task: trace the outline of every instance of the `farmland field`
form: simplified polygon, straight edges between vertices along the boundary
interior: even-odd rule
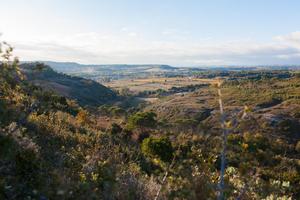
[[[182,87],[190,85],[207,84],[209,84],[217,82],[217,79],[204,79],[200,78],[184,77],[169,78],[165,77],[155,77],[153,78],[138,79],[122,80],[116,80],[103,84],[106,86],[114,89],[119,90],[126,87],[131,89],[130,90],[130,91],[135,92],[139,92],[147,90],[148,91],[154,91],[160,89],[168,90],[169,89],[173,87]]]

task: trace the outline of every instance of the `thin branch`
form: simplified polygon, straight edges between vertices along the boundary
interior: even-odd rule
[[[156,194],[154,200],[158,200],[160,194],[163,186],[165,182],[170,170],[173,166],[175,162],[176,155],[174,155],[174,156],[171,163],[167,169],[162,180],[162,181]]]
[[[218,184],[219,190],[219,194],[218,198],[219,200],[223,200],[224,198],[224,187],[225,187],[224,183],[224,179],[226,160],[226,151],[227,141],[228,129],[226,128],[225,121],[225,117],[223,105],[222,98],[221,88],[221,84],[219,81],[218,88],[219,103],[221,118],[221,126],[223,130],[223,149],[221,153],[221,164],[220,179],[219,186]]]

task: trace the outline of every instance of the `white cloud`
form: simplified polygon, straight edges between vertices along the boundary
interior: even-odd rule
[[[249,39],[233,41],[214,42],[212,38],[195,41],[191,39],[183,40],[176,38],[172,38],[168,40],[156,40],[143,37],[135,32],[129,30],[128,28],[124,27],[119,34],[111,33],[99,33],[95,32],[77,33],[70,35],[60,35],[27,36],[15,38],[3,37],[16,47],[16,54],[23,60],[47,60],[70,61],[85,63],[160,63],[175,65],[224,65],[235,64],[239,65],[243,64],[247,65],[268,64],[300,64],[300,32],[295,32],[285,35],[273,37],[273,40],[264,43]],[[167,35],[171,33],[164,32]]]
[[[278,41],[287,43],[292,46],[294,46],[298,48],[300,48],[300,31],[295,31],[297,32],[293,32],[287,35],[279,36],[275,37],[275,40],[279,40]]]
[[[138,34],[134,32],[130,32],[129,34],[128,32],[128,36],[132,37],[136,37],[137,35]]]
[[[127,32],[129,28],[127,27],[122,27],[121,30],[121,32]]]

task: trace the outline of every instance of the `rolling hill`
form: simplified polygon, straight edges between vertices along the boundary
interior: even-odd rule
[[[117,95],[110,89],[94,81],[78,77],[63,74],[55,71],[50,67],[46,65],[39,63],[27,63],[21,65],[21,70],[26,76],[28,80],[36,85],[43,87],[45,89],[54,91],[61,95],[75,100],[81,105],[87,105],[98,106],[104,104],[108,104],[113,102],[117,99]]]

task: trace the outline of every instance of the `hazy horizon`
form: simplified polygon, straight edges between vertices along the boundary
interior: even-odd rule
[[[88,66],[92,66],[119,65],[129,65],[127,66],[136,65],[165,65],[173,67],[182,68],[197,68],[224,67],[224,68],[229,67],[245,68],[254,67],[292,67],[297,66],[295,67],[300,67],[300,64],[275,64],[247,65],[228,64],[228,65],[217,64],[215,65],[172,65],[164,63],[134,63],[136,64],[130,63],[84,63],[72,61],[65,61],[45,60],[21,60],[21,63],[29,63],[42,62],[40,63],[46,62],[61,63],[65,63],[72,64],[72,63],[80,65]]]
[[[241,65],[247,66],[268,65],[300,65],[300,14],[298,10],[300,2],[295,0],[276,2],[269,0],[263,1],[255,0],[250,2],[242,1],[198,1],[194,0],[183,2],[178,0],[174,1],[142,1],[134,0],[125,2],[120,0],[104,1],[89,0],[85,1],[69,1],[48,0],[42,1],[32,0],[26,1],[13,0],[1,2],[0,15],[0,26],[1,40],[5,40],[15,47],[15,55],[19,56],[21,60],[33,61],[38,60],[45,60],[61,62],[75,62],[85,64],[142,64],[163,64],[175,66],[213,66],[220,65],[224,66]]]

